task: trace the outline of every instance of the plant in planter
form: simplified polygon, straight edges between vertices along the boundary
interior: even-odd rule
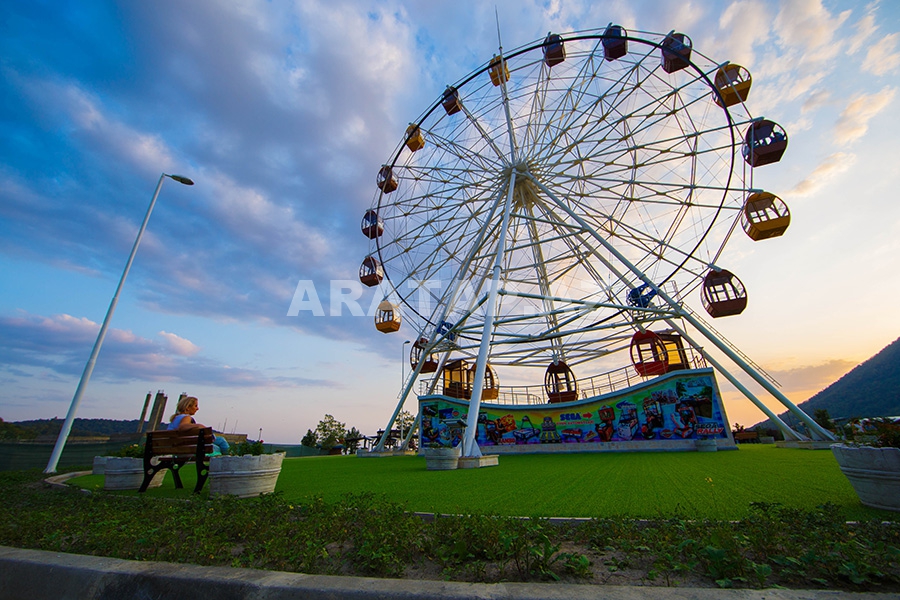
[[[831,445],[831,449],[843,473],[847,477],[863,504],[871,507],[895,511],[900,511],[900,423],[887,419],[874,420],[874,440],[864,445],[851,442]]]
[[[461,456],[461,444],[455,446],[446,446],[433,442],[424,448],[424,452],[427,470],[453,470],[458,468],[459,457]]]
[[[210,461],[209,482],[210,496],[223,495],[232,495],[243,498],[255,497],[261,494],[273,492],[280,473],[285,453],[266,453],[263,440],[238,443],[231,447],[229,455],[211,457]]]

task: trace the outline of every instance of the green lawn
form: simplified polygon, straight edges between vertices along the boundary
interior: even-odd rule
[[[435,472],[426,470],[424,457],[363,458],[338,456],[286,459],[276,489],[290,502],[300,503],[317,496],[331,503],[352,493],[373,492],[404,503],[412,511],[447,513],[480,513],[519,516],[607,517],[618,516],[644,518],[681,516],[689,518],[738,519],[746,517],[751,502],[779,503],[789,508],[810,509],[829,502],[841,508],[848,519],[896,518],[896,514],[863,507],[829,451],[781,449],[771,445],[742,445],[738,451],[667,453],[609,453],[501,456],[499,466],[479,469]],[[194,485],[188,468],[183,476],[186,490],[175,490],[170,474],[161,488],[147,492],[151,496],[186,497]],[[102,487],[102,476],[87,476],[74,479],[70,483],[87,488]]]

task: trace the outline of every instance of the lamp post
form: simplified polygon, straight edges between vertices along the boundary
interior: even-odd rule
[[[66,417],[44,473],[55,473],[60,458],[72,426],[77,409],[91,376],[98,355],[108,329],[109,323],[117,305],[119,295],[132,264],[137,250],[160,191],[164,178],[168,178],[185,185],[194,185],[194,181],[184,176],[162,173],[141,226],[138,232],[132,249],[117,287],[80,380]]]
[[[411,343],[410,339],[403,342],[401,349],[401,389],[405,384],[405,364],[406,356],[405,349],[406,345]]]

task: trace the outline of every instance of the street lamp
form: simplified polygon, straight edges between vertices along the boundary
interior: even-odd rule
[[[405,364],[406,356],[405,349],[406,345],[411,343],[410,339],[403,342],[401,349],[401,391],[405,383]]]
[[[120,292],[130,269],[139,245],[160,191],[164,178],[168,178],[185,185],[194,185],[193,181],[187,177],[162,173],[139,231],[119,282],[82,375],[65,420],[44,473],[55,473],[61,455],[71,429],[78,406],[91,376],[98,355],[108,329],[109,324],[116,307]]]

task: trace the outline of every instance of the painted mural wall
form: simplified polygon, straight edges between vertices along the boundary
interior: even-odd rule
[[[728,438],[727,420],[713,371],[708,369],[672,373],[611,395],[568,403],[531,405],[506,405],[482,403],[478,421],[477,441],[480,447],[515,445],[627,442],[662,440]],[[457,446],[461,441],[468,414],[468,401],[433,395],[419,397],[422,420],[420,431],[420,447]]]

